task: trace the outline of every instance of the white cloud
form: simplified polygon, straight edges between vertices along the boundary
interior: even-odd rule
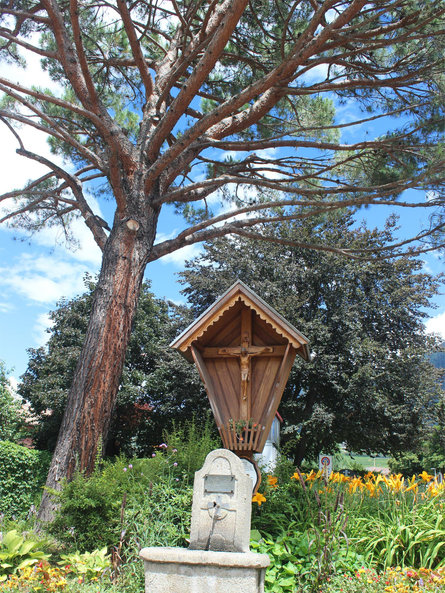
[[[445,339],[445,311],[436,316],[431,318],[426,321],[425,326],[428,333],[438,334]]]
[[[41,246],[53,248],[57,245],[64,256],[78,261],[88,263],[97,267],[100,265],[102,258],[102,252],[94,240],[91,232],[85,224],[83,220],[79,217],[71,222],[70,226],[70,230],[79,245],[69,249],[65,244],[62,229],[55,227],[46,228],[34,235],[32,241]],[[97,204],[92,211],[101,216],[100,208]]]
[[[81,263],[76,263],[56,256],[50,257],[22,254],[9,268],[0,268],[0,285],[16,292],[33,302],[52,304],[64,297],[69,298],[84,291],[83,277],[85,273],[85,266]]]
[[[255,153],[259,158],[270,159],[274,158],[278,153],[278,150],[275,148],[266,148],[268,149],[264,149],[257,151]]]
[[[53,322],[47,313],[41,313],[38,317],[33,328],[33,335],[37,348],[45,345],[50,337],[48,331],[46,330],[53,326]]]
[[[18,381],[15,377],[11,376],[9,377],[8,378],[9,388],[10,392],[14,397],[18,398],[17,392],[18,386]]]
[[[430,202],[436,200],[437,200],[441,197],[440,196],[439,192],[432,190],[426,192],[425,197],[426,201]]]
[[[366,116],[363,115],[357,107],[357,104],[352,100],[347,100],[345,104],[336,104],[336,117],[337,123],[342,125],[346,124],[350,124],[361,119]],[[351,128],[347,128],[347,130],[354,129],[355,133],[359,128],[364,126],[364,124],[356,124],[355,126],[351,126]],[[343,129],[343,134],[345,131]]]
[[[43,70],[41,66],[41,56],[26,50],[18,47],[20,53],[26,62],[25,68],[21,67],[14,63],[10,63],[2,62],[1,67],[1,72],[2,76],[14,82],[20,83],[24,86],[30,87],[34,85],[51,89],[52,92],[57,93],[62,89],[61,85],[51,79],[47,71]],[[40,33],[36,33],[27,38],[27,42],[37,46],[39,43]]]
[[[2,125],[2,132],[3,142],[0,143],[0,156],[3,173],[0,177],[0,193],[22,188],[28,180],[37,178],[49,172],[49,168],[35,161],[16,154],[19,145],[13,134]],[[25,147],[25,149],[38,154],[61,165],[61,159],[51,154],[49,146],[46,141],[47,135],[35,129],[26,126],[20,128],[18,132]]]
[[[1,123],[3,141],[0,145],[0,160],[4,174],[0,178],[0,193],[23,187],[27,180],[35,178],[48,172],[48,168],[37,162],[16,154],[15,150],[20,147],[12,133]],[[27,87],[34,85],[51,89],[54,94],[59,94],[62,87],[50,79],[49,74],[41,69],[39,56],[26,52],[27,65],[25,69],[21,68],[14,64],[2,63],[0,71],[2,77],[21,84]],[[21,125],[17,127],[17,131],[26,149],[39,154],[60,164],[62,160],[52,155],[46,141],[47,135],[31,127]],[[34,35],[27,40],[31,43],[37,42]]]
[[[299,80],[304,82],[308,84],[313,84],[325,81],[327,76],[329,65],[324,63],[315,66],[309,70],[299,77]]]
[[[189,260],[199,255],[201,251],[201,246],[197,243],[195,244],[189,245],[175,251],[167,255],[160,259],[161,262],[165,264],[173,264],[179,268],[183,268],[185,261]]]
[[[332,23],[339,15],[337,10],[329,9],[325,14],[325,19],[328,24]]]
[[[185,261],[193,258],[199,255],[201,251],[201,247],[199,243],[196,244],[188,245],[171,253],[166,255],[159,259],[160,262],[164,264],[172,264],[179,268],[183,268]],[[156,238],[156,243],[160,243],[176,237],[179,232],[178,229],[175,229],[168,234],[164,233],[157,233]]]
[[[4,301],[0,301],[0,313],[7,313],[11,312],[14,308],[12,304],[8,302]]]
[[[19,146],[18,142],[7,128],[3,126],[2,133],[4,140],[0,145],[0,158],[3,173],[0,177],[0,194],[24,187],[29,180],[38,178],[50,171],[47,167],[37,162],[16,154],[16,150]],[[77,249],[65,250],[63,232],[60,227],[46,228],[33,236],[32,243],[42,246],[61,249],[65,253],[66,257],[98,267],[101,261],[101,253],[84,221],[80,218],[71,222],[70,228],[79,245]],[[37,84],[42,87],[50,88],[55,95],[60,94],[62,87],[50,79],[49,74],[41,69],[39,56],[27,52],[25,56],[27,61],[27,69],[22,69],[15,65],[1,63],[1,75],[13,81],[18,80],[25,81],[26,86]],[[67,164],[63,162],[61,158],[51,153],[47,140],[47,135],[28,126],[20,125],[17,130],[26,149],[42,156],[54,162],[58,165],[67,168]],[[95,199],[90,196],[86,196],[94,213],[103,217],[100,208]],[[19,237],[27,236],[24,231],[2,227],[2,230],[12,233]],[[29,37],[28,42],[38,44],[38,35]],[[0,215],[7,210],[6,200],[0,207]]]

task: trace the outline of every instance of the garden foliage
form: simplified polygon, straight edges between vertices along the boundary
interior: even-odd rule
[[[25,429],[23,416],[20,401],[14,398],[11,392],[8,384],[7,373],[4,363],[0,359],[0,441],[5,440],[16,442],[19,438],[23,438]]]
[[[433,570],[427,569],[421,569],[417,570],[409,569],[401,569],[398,567],[379,573],[372,569],[361,568],[353,574],[340,574],[330,579],[323,588],[323,593],[442,593],[445,589],[445,568]]]
[[[0,441],[0,512],[9,517],[15,516],[19,517],[27,514],[32,504],[38,500],[39,492],[42,488],[45,481],[50,461],[50,455],[46,452],[33,450],[8,441]]]
[[[29,538],[25,539],[14,530],[10,530],[2,538],[0,546],[0,582],[6,581],[9,575],[14,574],[27,567],[35,565],[43,560],[47,560],[49,556],[39,548],[39,543]]]
[[[272,562],[266,576],[270,593],[299,592],[296,579],[310,591],[321,591],[332,575],[346,572],[352,578],[353,573],[364,566],[371,567],[381,572],[396,566],[404,569],[417,568],[436,571],[445,567],[445,520],[443,511],[445,487],[425,471],[406,480],[402,475],[381,476],[370,472],[365,476],[348,477],[334,472],[327,481],[316,471],[302,473],[298,470],[291,476],[279,479],[275,476],[267,476],[261,496],[256,495],[253,523],[257,528],[252,546],[269,554]],[[280,518],[275,524],[272,518],[275,514]],[[292,500],[295,504],[295,511],[292,510]]]
[[[410,478],[399,475],[384,476],[370,472],[364,476],[346,476],[334,472],[327,481],[313,469],[301,472],[284,458],[277,467],[274,475],[263,475],[260,491],[253,498],[251,550],[269,555],[272,564],[266,573],[265,593],[443,593],[445,581],[445,532],[444,513],[445,487],[425,471]],[[219,445],[213,439],[210,425],[199,429],[195,422],[169,432],[149,458],[128,460],[122,457],[101,463],[89,478],[79,474],[60,493],[61,508],[51,529],[57,540],[49,564],[41,562],[19,570],[20,556],[6,569],[11,573],[6,590],[0,583],[0,592],[61,591],[68,593],[139,593],[144,588],[139,549],[146,546],[188,546],[194,472],[201,467],[207,453]],[[50,550],[32,535],[15,535],[19,547],[29,545],[30,553],[45,554]]]
[[[53,522],[49,527],[52,534],[66,545],[84,551],[104,546],[111,547],[118,546],[120,541],[132,541],[136,550],[145,545],[183,545],[189,532],[192,486],[195,472],[201,467],[208,452],[219,446],[213,435],[209,420],[198,429],[194,420],[165,434],[165,443],[160,443],[150,458],[127,460],[121,457],[116,460],[100,463],[89,478],[78,472],[72,481],[66,484],[60,493],[54,493],[59,499],[60,507]]]

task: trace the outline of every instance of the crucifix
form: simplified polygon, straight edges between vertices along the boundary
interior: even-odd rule
[[[172,347],[179,350],[189,361],[194,361],[206,389],[209,400],[224,446],[246,459],[255,452],[261,452],[264,447],[296,354],[309,361],[309,340],[239,280],[172,343]]]
[[[242,310],[241,327],[241,342],[240,346],[218,348],[217,353],[220,356],[234,356],[239,357],[240,361],[241,396],[240,403],[240,419],[249,420],[251,416],[251,361],[252,357],[267,353],[273,352],[274,348],[270,346],[252,346],[252,311],[246,308]]]

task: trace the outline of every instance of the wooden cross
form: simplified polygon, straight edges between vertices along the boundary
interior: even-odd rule
[[[240,376],[241,380],[240,407],[240,419],[249,420],[251,416],[251,361],[252,357],[268,353],[274,353],[275,346],[252,346],[252,311],[246,308],[242,310],[241,325],[241,345],[233,347],[210,348],[204,349],[204,356],[211,354],[224,357],[239,357],[240,361]]]
[[[239,356],[240,360],[241,384],[241,399],[245,401],[248,399],[248,386],[250,381],[251,369],[251,358],[266,352],[273,352],[273,347],[254,346],[250,346],[250,337],[248,333],[246,333],[242,336],[241,345],[238,347],[227,347],[218,349],[218,355],[223,356]]]

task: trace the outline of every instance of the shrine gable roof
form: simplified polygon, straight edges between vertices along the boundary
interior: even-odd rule
[[[274,333],[288,341],[301,357],[306,361],[310,359],[309,340],[291,324],[244,283],[238,280],[209,307],[169,345],[173,348],[178,349],[188,360],[192,360],[191,347],[206,342],[206,334],[210,328],[214,329],[223,316],[227,317],[231,309],[241,306],[247,307],[254,311],[258,317],[270,327]]]

